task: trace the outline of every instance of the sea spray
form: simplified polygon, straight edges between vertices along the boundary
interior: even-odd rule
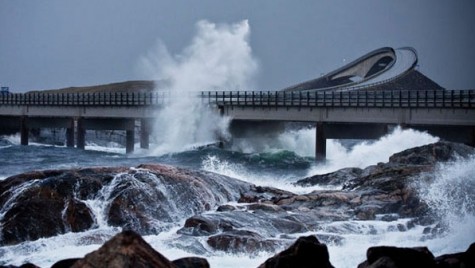
[[[362,141],[351,147],[345,147],[339,140],[327,140],[327,161],[322,163],[314,163],[308,167],[304,166],[300,167],[302,159],[296,159],[303,156],[313,156],[315,145],[315,128],[306,128],[298,130],[289,130],[278,135],[277,139],[269,140],[259,140],[259,143],[268,142],[265,149],[269,154],[277,155],[283,152],[295,152],[294,161],[289,164],[287,168],[293,172],[285,172],[284,168],[276,175],[275,167],[267,169],[261,167],[258,173],[249,161],[241,163],[224,159],[216,154],[207,155],[202,162],[202,168],[206,170],[233,177],[260,185],[272,186],[299,193],[308,192],[319,189],[341,189],[341,186],[324,187],[320,186],[310,187],[299,187],[292,184],[297,180],[302,179],[302,177],[333,172],[342,168],[351,167],[363,168],[382,162],[387,162],[392,154],[414,147],[435,142],[439,139],[424,132],[408,129],[402,129],[397,127],[390,133],[377,140],[369,141]],[[255,139],[247,142],[243,141],[233,148],[237,150],[243,150],[248,157],[252,159],[253,155],[257,155],[256,161],[263,161],[262,157],[263,153],[259,154],[256,148],[262,149],[262,145],[254,145]],[[299,170],[306,172],[298,177]],[[276,159],[280,164],[284,159]],[[258,163],[260,167],[263,163]]]
[[[467,249],[470,244],[475,242],[475,155],[465,159],[458,159],[452,162],[441,164],[440,163],[429,180],[421,178],[418,182],[418,187],[421,199],[425,201],[442,227],[440,232],[436,232],[436,238],[432,234],[426,239],[434,239],[427,242],[432,244],[431,249],[436,253],[463,251]]]
[[[217,138],[225,139],[228,135],[227,130],[229,119],[220,116],[217,111],[212,111],[196,94],[201,91],[214,90],[249,90],[253,85],[252,81],[258,69],[257,61],[253,57],[249,42],[250,28],[248,22],[244,21],[230,25],[213,23],[206,21],[199,21],[196,26],[197,32],[190,45],[179,54],[171,55],[163,43],[159,43],[156,49],[141,59],[142,69],[156,80],[168,81],[166,89],[170,92],[170,98],[168,104],[156,115],[154,136],[153,138],[157,146],[153,151],[154,156],[168,153],[184,151],[192,147],[216,142]]]

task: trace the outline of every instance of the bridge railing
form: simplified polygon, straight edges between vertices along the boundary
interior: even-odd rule
[[[236,91],[202,92],[202,98],[207,98],[210,104],[221,106],[252,106],[285,107],[357,107],[406,108],[410,107],[419,108],[475,108],[475,90],[429,90],[425,91],[355,91],[333,92],[293,92],[271,91]]]
[[[136,92],[132,93],[120,92],[110,92],[108,93],[40,93],[10,94],[0,95],[0,105],[30,105],[53,106],[138,106],[163,105],[167,100],[170,92]]]
[[[204,103],[221,106],[244,106],[323,107],[395,107],[404,108],[408,107],[425,108],[475,108],[475,90],[429,90],[425,91],[343,91],[295,92],[273,91],[206,91],[198,93]],[[143,106],[164,105],[174,98],[185,98],[196,97],[196,93],[188,94],[170,95],[170,92],[164,91],[160,92],[146,92],[124,93],[120,92],[110,93],[44,93],[10,94],[0,95],[0,105],[27,105],[50,106]]]

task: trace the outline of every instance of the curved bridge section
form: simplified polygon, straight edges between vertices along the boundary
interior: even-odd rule
[[[366,89],[383,83],[387,83],[396,79],[411,71],[416,67],[418,60],[417,53],[415,49],[408,47],[395,49],[388,47],[384,47],[370,52],[342,67],[319,78],[308,81],[283,89],[283,91],[328,91],[332,90],[337,91],[345,91],[361,89]]]

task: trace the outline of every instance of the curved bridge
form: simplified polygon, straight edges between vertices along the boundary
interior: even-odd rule
[[[395,49],[388,47],[385,47],[372,51],[340,68],[325,75],[319,78],[308,81],[283,89],[283,91],[347,91],[352,90],[367,89],[383,83],[387,83],[396,79],[413,70],[417,66],[418,58],[416,50],[410,47],[406,47]]]

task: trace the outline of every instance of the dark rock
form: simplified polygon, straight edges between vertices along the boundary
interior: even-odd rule
[[[19,266],[7,265],[9,266],[0,266],[0,268],[41,268],[33,264],[29,263],[24,263],[26,264],[23,264]]]
[[[436,257],[435,259],[437,266],[437,267],[444,268],[475,267],[475,243],[472,243],[467,250],[468,251],[457,253],[451,254],[447,254]]]
[[[439,141],[439,142],[423,146],[412,148],[395,154],[390,157],[389,160],[390,163],[394,163],[406,165],[433,165],[439,162],[444,162],[452,160],[456,157],[466,157],[474,153],[475,149],[469,146],[458,143],[449,142],[443,141]]]
[[[69,268],[73,266],[80,258],[73,258],[69,259],[61,260],[52,265],[51,268]]]
[[[212,247],[213,249],[230,253],[239,253],[256,254],[260,251],[266,251],[270,252],[275,250],[275,249],[279,244],[275,241],[267,240],[260,235],[254,232],[243,230],[233,230],[209,237],[207,241],[208,245]]]
[[[203,258],[193,257],[186,257],[188,258],[183,258],[175,260],[172,263],[178,268],[209,268],[210,266],[207,260]]]
[[[210,236],[208,235],[215,234],[218,230],[218,228],[216,224],[212,221],[211,220],[201,216],[194,216],[192,217],[187,219],[185,222],[184,228],[181,229],[177,232],[180,234],[184,234],[196,236]]]
[[[10,177],[0,182],[0,213],[5,215],[0,221],[0,245],[9,245],[28,240],[35,240],[42,237],[49,237],[67,232],[79,232],[92,228],[96,220],[92,212],[82,200],[100,199],[108,204],[105,208],[106,219],[109,225],[116,226],[137,231],[142,234],[158,233],[170,227],[183,216],[192,216],[211,209],[223,203],[237,200],[243,192],[256,195],[255,187],[247,183],[217,174],[201,171],[194,171],[162,165],[142,165],[137,168],[94,168],[32,172]],[[264,192],[263,196],[274,196]]]
[[[232,211],[236,210],[236,207],[235,207],[231,205],[222,205],[218,207],[216,211],[221,212],[228,211]]]
[[[315,236],[309,236],[307,237],[301,237],[292,245],[287,249],[275,255],[274,257],[270,258],[258,267],[261,268],[274,268],[295,267],[299,267],[303,268],[308,267],[333,267],[329,260],[329,256],[327,248],[325,244],[321,244]]]
[[[436,267],[436,265],[433,254],[425,247],[415,248],[408,248],[390,247],[383,246],[379,247],[372,247],[367,250],[367,261],[357,266],[361,268],[372,267],[402,267]]]
[[[137,268],[144,267],[151,267],[172,268],[176,266],[173,263],[156,251],[148,244],[143,240],[141,236],[134,232],[130,231],[125,231],[117,235],[107,242],[97,250],[88,254],[83,258],[74,263],[73,268],[112,267],[132,267]]]
[[[323,185],[327,186],[328,185],[341,185],[346,182],[362,175],[362,169],[356,168],[345,168],[334,172],[320,175],[316,175],[302,179],[294,183],[294,185],[306,187],[305,186]]]

